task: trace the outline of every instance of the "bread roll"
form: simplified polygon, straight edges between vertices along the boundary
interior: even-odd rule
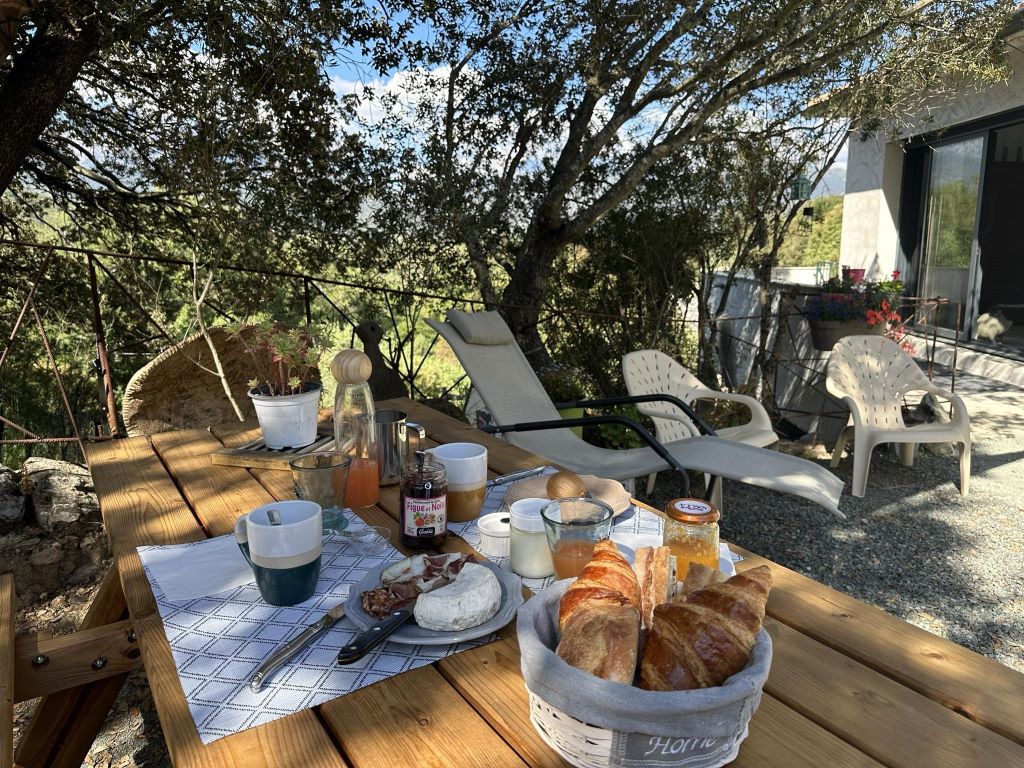
[[[667,691],[719,686],[745,666],[763,621],[766,602],[773,580],[768,566],[760,566],[732,577],[723,583],[715,583],[693,592],[682,601],[661,605],[655,608],[640,667],[640,687],[648,690]]]

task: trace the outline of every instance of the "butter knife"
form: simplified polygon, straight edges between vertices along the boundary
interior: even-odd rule
[[[509,483],[535,476],[544,472],[547,468],[545,465],[533,468],[514,472],[496,477],[486,482],[486,487],[490,488],[495,486]]]
[[[345,615],[345,603],[343,602],[331,609],[319,620],[310,625],[294,638],[282,646],[266,659],[256,671],[250,680],[249,687],[253,692],[258,693],[268,679],[274,674],[297,653],[330,628]]]

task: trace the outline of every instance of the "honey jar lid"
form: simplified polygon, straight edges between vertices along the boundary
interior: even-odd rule
[[[679,498],[671,501],[666,505],[665,514],[669,517],[680,522],[691,523],[709,523],[718,521],[720,517],[720,512],[714,505],[707,501],[697,498]]]

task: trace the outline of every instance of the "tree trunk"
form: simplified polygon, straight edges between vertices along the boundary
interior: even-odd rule
[[[77,26],[51,25],[37,32],[21,55],[16,58],[0,92],[0,195],[7,189],[23,161],[54,116],[72,87],[83,65],[99,47],[100,37],[98,22],[94,14]]]
[[[559,250],[565,244],[557,234],[539,236],[525,246],[516,263],[511,279],[503,292],[501,312],[511,329],[520,347],[535,370],[543,368],[552,363],[552,358],[540,334],[539,326],[540,310],[548,291],[551,268]]]

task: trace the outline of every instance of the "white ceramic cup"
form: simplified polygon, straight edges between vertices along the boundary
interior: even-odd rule
[[[477,518],[482,507],[486,490],[487,472],[487,451],[484,446],[474,443],[450,443],[432,448],[428,452],[433,461],[444,466],[446,471],[448,487],[447,508],[447,520],[454,522],[464,522]]]

